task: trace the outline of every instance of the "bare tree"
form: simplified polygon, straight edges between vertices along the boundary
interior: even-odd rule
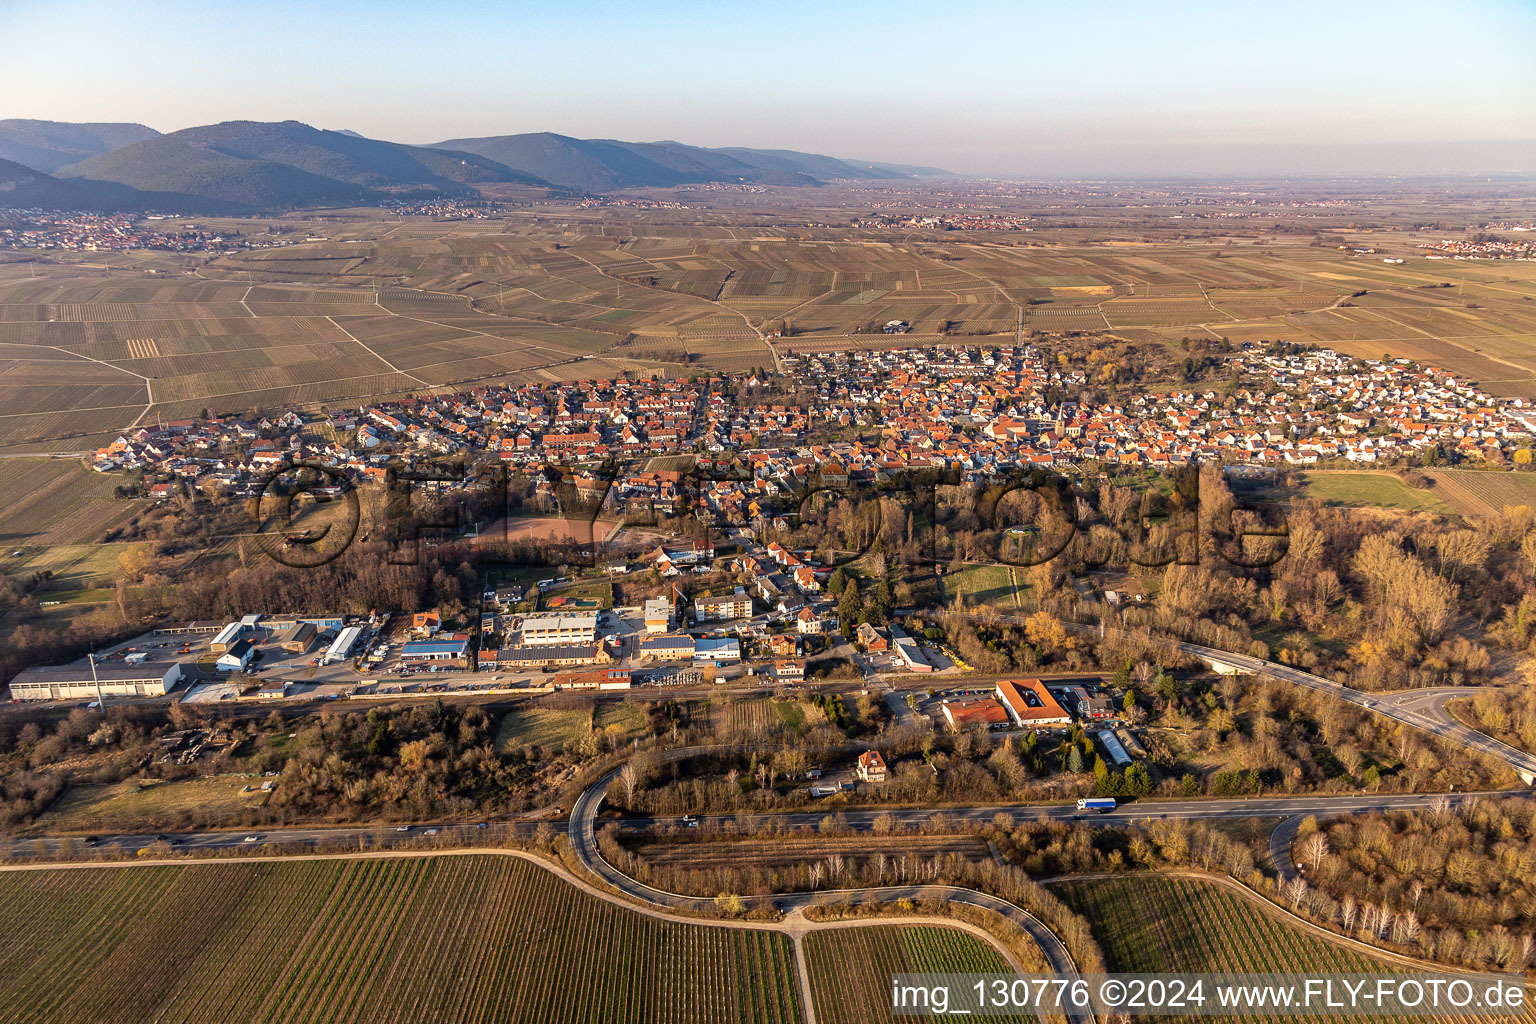
[[[1286,897],[1291,901],[1293,912],[1297,910],[1302,900],[1306,897],[1308,890],[1308,884],[1305,878],[1298,875],[1289,881],[1285,888]]]
[[[1329,843],[1326,833],[1318,830],[1302,842],[1302,856],[1309,863],[1315,875],[1322,861],[1329,854]]]
[[[626,788],[626,807],[633,808],[635,791],[640,781],[639,769],[634,762],[630,761],[625,764],[618,775]]]

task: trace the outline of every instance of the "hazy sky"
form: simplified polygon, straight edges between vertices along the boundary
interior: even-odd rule
[[[0,116],[143,122],[162,131],[228,119],[295,120],[405,142],[547,130],[578,136],[800,149],[848,157],[940,165],[957,172],[1001,175],[1383,173],[1536,171],[1536,0],[1299,0],[1157,0],[1042,3],[632,2],[461,3],[111,2],[0,0]]]

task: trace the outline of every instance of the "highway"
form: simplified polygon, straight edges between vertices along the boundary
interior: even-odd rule
[[[696,816],[701,826],[740,822],[743,818],[790,825],[816,827],[830,814],[855,831],[870,831],[876,818],[889,814],[901,827],[922,824],[941,816],[953,822],[987,823],[1004,814],[1015,822],[1036,821],[1076,822],[1106,825],[1134,825],[1160,820],[1235,819],[1248,818],[1334,817],[1375,811],[1427,809],[1442,804],[1459,805],[1484,797],[1510,796],[1509,790],[1447,794],[1394,794],[1331,796],[1261,797],[1245,799],[1147,800],[1125,802],[1110,813],[1079,812],[1073,804],[1035,805],[998,805],[925,809],[866,807],[817,811]],[[680,816],[611,819],[621,827],[630,830],[682,825]]]
[[[1393,720],[1504,762],[1528,785],[1536,785],[1536,755],[1518,749],[1456,722],[1443,709],[1447,688],[1370,694],[1295,668],[1256,658],[1132,631],[1114,630],[1119,633],[1166,645],[1211,664],[1299,685],[1330,695]],[[1065,622],[1063,627],[1080,634],[1098,633],[1101,627]],[[1469,695],[1471,690],[1461,690],[1459,696]]]
[[[207,851],[236,848],[262,848],[270,854],[272,847],[309,847],[349,845],[358,849],[407,848],[414,842],[426,846],[436,839],[477,840],[489,844],[505,838],[532,839],[539,822],[521,820],[480,823],[427,823],[405,826],[387,825],[281,828],[255,827],[248,831],[214,830],[152,834],[140,833],[103,833],[86,842],[86,837],[53,835],[12,837],[1,847],[12,858],[51,857],[59,854],[62,843],[72,844],[77,853],[87,849],[137,851],[161,840],[174,850]]]

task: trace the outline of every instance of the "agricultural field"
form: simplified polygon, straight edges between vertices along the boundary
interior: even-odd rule
[[[1219,972],[1252,973],[1279,970],[1295,972],[1379,973],[1390,968],[1381,961],[1301,931],[1243,896],[1199,879],[1132,875],[1117,878],[1064,883],[1058,887],[1059,895],[1088,920],[1113,972]],[[1334,1019],[1385,1021],[1414,1019],[1377,1016]],[[1529,1010],[1520,1020],[1536,1020]]]
[[[12,459],[4,462],[4,502],[0,504],[0,546],[8,549],[98,543],[113,527],[120,525],[147,504],[143,501],[117,499],[112,494],[120,479],[86,470],[78,461],[67,459]]]
[[[1536,507],[1536,474],[1525,472],[1508,472],[1465,470],[1426,470],[1435,483],[1435,494],[1455,511],[1465,516],[1484,516],[1502,513],[1506,507],[1529,506]]]
[[[657,920],[588,895],[525,860],[493,855],[342,859],[4,872],[0,877],[0,926],[28,938],[0,950],[0,1018],[39,1021],[337,1022],[374,1021],[677,1022],[737,1021],[788,1024],[802,1019],[793,953],[787,938],[771,931],[723,928]]]
[[[803,943],[818,1024],[874,1024],[878,1022],[938,1018],[894,1016],[891,1005],[891,976],[900,973],[1013,973],[1012,965],[994,947],[962,930],[935,926],[872,926],[816,931],[807,934]],[[988,1017],[992,1020],[1034,1020],[1032,1014],[1015,1017]]]
[[[1372,506],[1401,509],[1409,511],[1425,511],[1443,515],[1452,514],[1453,508],[1437,491],[1427,491],[1410,487],[1394,475],[1384,472],[1310,471],[1304,475],[1303,496],[1331,505]]]
[[[1006,341],[1018,331],[1111,333],[1138,343],[1178,345],[1182,338],[1227,338],[1234,344],[1280,340],[1331,346],[1352,356],[1405,358],[1442,367],[1499,395],[1536,398],[1536,269],[1527,261],[1430,261],[1418,246],[1437,237],[1415,227],[1427,210],[1419,200],[1372,206],[1372,216],[1398,220],[1402,228],[1356,232],[1345,212],[1316,227],[1342,245],[1239,227],[1187,237],[1160,214],[1075,205],[1068,224],[1049,206],[1033,211],[1038,224],[1029,238],[949,232],[787,231],[780,218],[843,221],[870,200],[827,189],[776,193],[749,212],[723,197],[667,219],[637,211],[560,209],[558,229],[541,212],[511,211],[484,222],[444,224],[355,210],[339,220],[224,221],[223,230],[285,234],[297,244],[202,259],[164,254],[115,254],[98,262],[0,263],[0,449],[87,448],[134,424],[216,410],[355,404],[377,396],[471,387],[478,383],[739,372],[774,363],[765,333],[783,325],[782,352]],[[912,333],[885,336],[878,327],[893,318],[908,322]]]

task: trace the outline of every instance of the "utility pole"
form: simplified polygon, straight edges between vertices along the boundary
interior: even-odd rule
[[[98,712],[104,716],[105,708],[104,696],[101,687],[97,673],[96,662],[96,658],[93,650],[88,654],[94,688],[96,693],[97,705]]]

